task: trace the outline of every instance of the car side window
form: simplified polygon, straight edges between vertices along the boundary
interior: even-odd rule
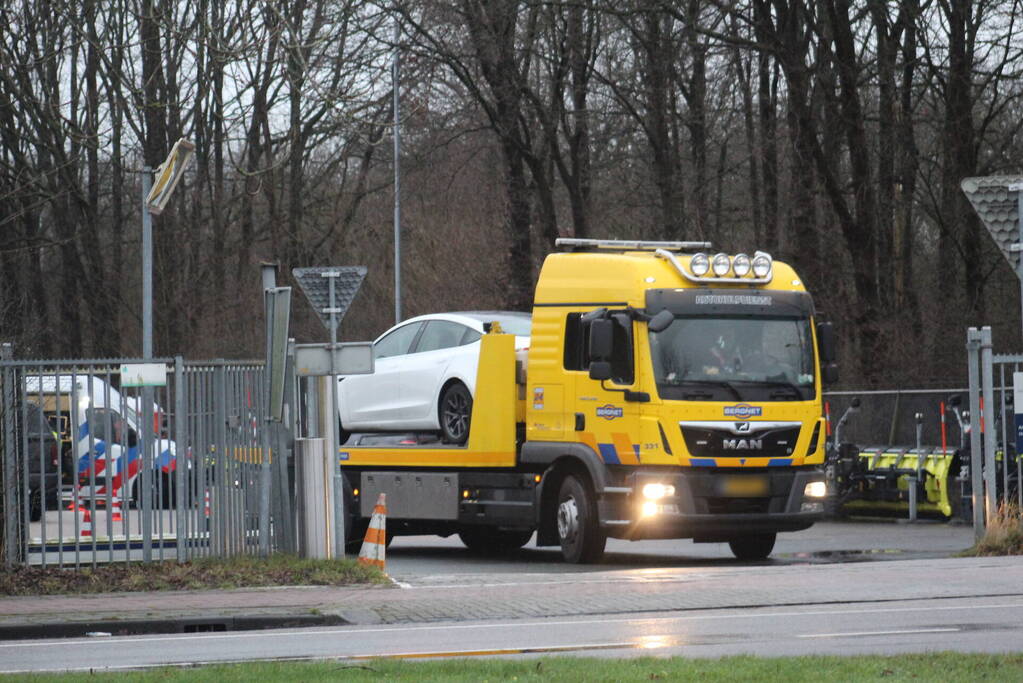
[[[122,421],[120,415],[115,411],[102,408],[94,408],[87,411],[87,419],[89,424],[89,428],[94,440],[98,440],[119,442],[122,437]]]
[[[466,330],[465,326],[454,322],[439,320],[431,320],[427,324],[414,350],[415,353],[439,350],[458,346]]]
[[[374,346],[374,358],[379,359],[406,354],[419,331],[423,323],[417,322],[402,326],[394,330],[376,342]]]
[[[459,345],[467,345],[475,342],[481,339],[482,333],[471,328],[465,328],[465,332],[460,340]]]

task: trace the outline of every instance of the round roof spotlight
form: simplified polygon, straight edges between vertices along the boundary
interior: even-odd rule
[[[734,274],[738,277],[745,277],[751,271],[751,262],[750,257],[743,253],[739,253],[734,256],[732,264]]]
[[[723,253],[717,253],[712,260],[712,269],[715,275],[719,277],[726,275],[731,267],[730,259],[728,255]]]
[[[752,267],[754,275],[759,278],[765,277],[771,272],[772,262],[771,257],[767,254],[763,252],[758,252],[754,257],[752,261]]]
[[[710,268],[710,261],[708,255],[702,252],[692,255],[690,262],[690,269],[695,276],[702,277],[706,275]]]

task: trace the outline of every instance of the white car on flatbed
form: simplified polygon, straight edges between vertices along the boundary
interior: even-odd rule
[[[531,316],[527,313],[500,311],[441,313],[418,316],[402,322],[380,335],[374,343],[374,370],[372,374],[339,377],[338,395],[342,442],[353,432],[384,431],[439,431],[443,441],[462,445],[467,440],[479,358],[480,340],[486,324],[497,322],[504,333],[516,335],[515,348],[522,355],[530,344]]]

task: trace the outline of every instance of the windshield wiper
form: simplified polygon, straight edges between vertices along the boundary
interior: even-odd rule
[[[774,400],[787,397],[794,394],[798,401],[804,398],[802,389],[797,385],[791,382],[785,381],[765,381],[761,384],[772,387],[776,387],[776,390],[771,392],[769,396],[769,400]]]
[[[732,382],[724,380],[708,380],[682,379],[677,383],[682,386],[686,385],[715,386],[720,386],[729,390],[737,400],[744,400],[739,390]],[[694,392],[694,395],[702,395],[702,392]]]

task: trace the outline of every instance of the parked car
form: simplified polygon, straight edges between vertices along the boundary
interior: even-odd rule
[[[25,460],[28,478],[30,521],[40,521],[45,501],[45,509],[56,510],[60,507],[60,496],[61,484],[71,484],[75,473],[73,460],[69,450],[62,451],[58,436],[40,406],[32,402],[26,402],[20,411],[19,430],[17,437],[17,450]]]
[[[515,335],[516,351],[522,353],[529,347],[531,317],[528,313],[492,311],[431,314],[415,317],[398,324],[379,336],[374,343],[374,374],[339,377],[338,394],[342,444],[353,431],[439,431],[444,442],[464,444],[468,437],[480,348],[480,340],[486,323],[498,322],[503,332]]]
[[[101,377],[82,374],[63,374],[59,375],[30,375],[25,377],[25,394],[31,399],[44,401],[47,411],[54,411],[70,422],[69,436],[74,476],[77,480],[74,495],[79,503],[94,499],[97,505],[105,504],[108,494],[128,501],[139,502],[139,479],[141,460],[140,430],[145,427],[137,410],[141,405],[140,399],[123,394]],[[177,465],[176,446],[172,440],[160,438],[154,427],[151,440],[153,471],[153,494],[161,494],[157,504],[168,505],[173,499],[173,473]],[[154,404],[154,408],[159,414],[159,407]]]

